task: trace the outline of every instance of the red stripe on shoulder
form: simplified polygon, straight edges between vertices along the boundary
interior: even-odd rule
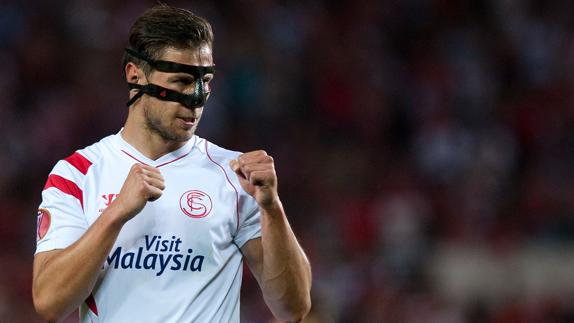
[[[98,316],[98,311],[97,307],[93,294],[90,294],[86,300],[85,301],[85,302],[91,311],[97,316]]]
[[[50,174],[46,183],[44,189],[45,190],[51,187],[54,187],[66,194],[73,196],[78,199],[83,209],[83,194],[82,190],[78,187],[76,183],[58,175],[54,174]]]
[[[64,159],[64,160],[70,164],[83,174],[85,175],[92,164],[89,160],[79,153],[75,151],[75,153]]]

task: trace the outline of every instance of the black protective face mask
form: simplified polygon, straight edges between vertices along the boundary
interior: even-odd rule
[[[214,66],[198,66],[182,64],[168,61],[156,60],[151,59],[146,55],[130,49],[126,48],[126,52],[130,55],[134,57],[145,61],[153,68],[159,71],[169,73],[184,73],[192,75],[195,81],[195,88],[192,94],[185,94],[150,83],[143,85],[128,82],[129,89],[139,89],[138,93],[131,98],[127,103],[128,108],[131,105],[144,94],[148,94],[161,100],[178,102],[190,109],[198,108],[204,105],[209,97],[210,91],[205,91],[203,78],[205,74],[214,73]]]

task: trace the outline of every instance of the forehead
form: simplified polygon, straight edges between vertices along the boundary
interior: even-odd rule
[[[196,48],[179,49],[172,47],[168,47],[164,49],[162,54],[159,60],[174,62],[182,64],[200,66],[213,66],[213,61],[212,50],[210,46],[206,44],[202,44],[202,45]]]

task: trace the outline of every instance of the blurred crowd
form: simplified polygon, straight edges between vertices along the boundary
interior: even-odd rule
[[[475,1],[427,0],[284,1],[251,0],[247,1],[165,1],[171,5],[185,7],[209,19],[214,28],[215,84],[197,134],[227,148],[242,151],[265,148],[276,160],[282,198],[292,224],[311,260],[314,276],[314,308],[306,322],[434,322],[455,323],[574,322],[574,287],[562,275],[574,272],[574,1],[484,0]],[[37,1],[0,1],[0,230],[0,322],[38,322],[31,304],[31,266],[35,245],[36,210],[46,177],[55,162],[121,128],[127,112],[127,87],[122,78],[121,56],[132,21],[156,1],[130,0],[41,0]],[[271,322],[271,316],[262,301],[258,286],[246,270],[242,296],[242,322]],[[541,287],[564,278],[554,289]],[[532,265],[541,270],[524,274]],[[532,277],[531,285],[520,277]]]

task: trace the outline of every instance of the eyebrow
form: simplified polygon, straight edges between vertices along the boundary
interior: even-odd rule
[[[188,79],[195,80],[195,76],[191,74],[183,73],[179,73],[172,75],[168,76],[168,81],[176,80],[181,79]],[[208,73],[202,76],[205,76],[203,77],[209,76],[213,78],[214,74],[212,73]]]
[[[179,74],[169,76],[168,79],[168,81],[170,81],[184,79],[194,80],[195,78],[196,77],[190,74],[184,73],[177,73]]]
[[[133,50],[129,48],[125,48],[125,51],[129,54],[135,57],[143,60],[149,63],[153,67],[158,70],[164,72],[173,73],[177,73],[181,72],[186,73],[193,75],[202,74],[214,73],[214,65],[208,66],[202,66],[190,65],[168,61],[159,60],[155,60],[150,58],[146,55]]]

